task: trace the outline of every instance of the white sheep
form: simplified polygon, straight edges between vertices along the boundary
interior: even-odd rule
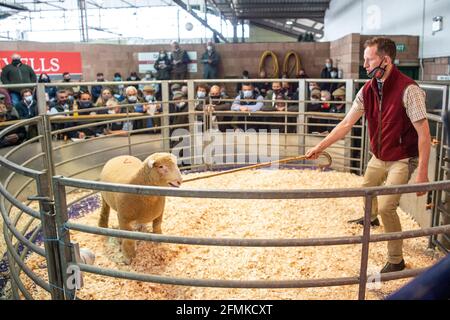
[[[138,158],[131,156],[118,156],[108,161],[103,168],[100,177],[100,181],[114,183],[168,187],[179,187],[182,182],[181,174],[177,165],[177,158],[171,154],[167,153],[154,153],[142,162]],[[107,228],[110,210],[110,207],[117,212],[120,230],[133,230],[135,225],[142,225],[153,222],[153,233],[162,233],[161,226],[165,203],[165,196],[148,196],[125,193],[101,192],[102,200],[102,205],[101,214],[98,223],[99,227]],[[129,264],[135,255],[135,240],[122,239],[122,250],[126,263]]]

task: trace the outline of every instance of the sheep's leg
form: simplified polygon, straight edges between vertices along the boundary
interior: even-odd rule
[[[124,256],[124,261],[126,264],[130,264],[135,255],[135,240],[126,239],[122,239],[122,252]],[[133,231],[131,230],[133,230],[132,226],[131,221],[125,221],[122,219],[120,219],[120,213],[119,215],[119,225],[121,230]]]
[[[160,216],[153,220],[153,233],[160,234],[162,234],[162,229],[161,227],[163,214],[160,215]]]
[[[100,227],[107,228],[108,226],[109,217],[110,211],[110,207],[106,202],[102,196],[102,204],[100,216],[98,223],[99,228]]]

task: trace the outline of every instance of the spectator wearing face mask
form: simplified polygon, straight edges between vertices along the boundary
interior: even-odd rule
[[[174,93],[177,93],[181,91],[181,85],[177,83],[175,83],[171,85],[170,90],[170,100],[172,100],[174,95],[176,94]]]
[[[170,80],[171,77],[172,63],[165,50],[160,50],[157,60],[155,62],[154,67],[157,72],[156,77],[157,80]]]
[[[172,72],[172,79],[177,80],[182,80],[187,79],[188,73],[188,65],[191,61],[186,51],[180,48],[180,46],[177,41],[172,41],[172,52],[171,56]]]
[[[137,73],[135,72],[131,72],[129,77],[125,80],[128,81],[139,81],[141,80]],[[137,89],[138,89],[138,85],[136,84],[132,84],[134,85],[130,85],[136,88]]]
[[[64,88],[70,93],[71,91],[73,98],[77,97],[77,99],[82,92],[87,92],[89,91],[87,87],[88,86],[79,86],[73,85],[75,86],[64,86]],[[69,83],[73,82],[71,74],[68,72],[64,72],[63,75],[62,83]],[[82,82],[82,76],[80,76],[80,78],[79,82]]]
[[[91,94],[88,92],[83,92],[80,96],[79,100],[77,101],[78,115],[96,115],[98,111],[87,111],[83,112],[82,110],[86,109],[90,109],[94,107]],[[96,126],[87,128],[80,129],[75,133],[70,134],[70,138],[80,138],[80,136],[85,137],[97,136],[97,135],[101,134],[106,127],[105,125]],[[83,124],[81,123],[76,123],[76,125]]]
[[[26,137],[26,132],[23,126],[12,131],[0,138],[0,147],[6,147],[20,144]],[[0,123],[8,121],[18,120],[17,116],[11,114],[7,107],[4,103],[0,103]]]
[[[321,92],[319,88],[317,87],[313,87],[311,91],[310,98],[311,102],[307,104],[307,112],[321,112],[322,110],[321,97]],[[318,126],[313,124],[315,124],[322,123],[320,118],[319,120],[317,116],[312,115],[308,120],[308,133],[318,133],[324,130],[323,127]]]
[[[218,69],[220,61],[220,57],[218,53],[216,51],[211,41],[208,41],[206,49],[201,58],[201,61],[204,67],[203,72],[203,79],[217,79],[218,75]]]
[[[103,87],[103,85],[99,84],[100,85],[96,85],[92,86],[91,90],[93,101],[95,101],[100,97]],[[105,82],[104,75],[103,73],[99,72],[96,76],[96,82]]]
[[[243,83],[247,83],[249,81],[243,81],[245,82],[241,82],[237,83],[236,88],[236,93],[239,94],[241,93],[242,89],[242,87]],[[249,71],[245,70],[242,73],[242,74],[241,78],[245,80],[249,79],[250,75],[249,76]]]
[[[278,81],[272,83],[272,90],[268,94],[265,99],[266,101],[264,106],[260,111],[273,112],[298,112],[298,103],[289,103],[285,100],[291,100],[282,87],[282,83]],[[287,119],[288,123],[296,123],[296,116],[275,115],[271,115],[264,118],[264,122],[285,122],[285,119]],[[272,130],[276,129],[284,133],[286,130],[285,126],[277,126],[279,125],[272,126],[270,125],[265,127],[265,129]],[[295,132],[296,130],[295,126],[287,126],[287,132]]]
[[[38,110],[37,103],[33,96],[33,93],[31,89],[23,89],[21,92],[21,96],[22,98],[20,102],[13,107],[17,111],[18,119],[27,119],[32,118],[38,115]],[[27,132],[26,138],[29,139],[33,137],[37,136],[37,125],[29,125],[26,129],[26,134]]]
[[[231,102],[227,101],[224,101],[224,99],[228,99],[228,96],[223,96],[221,93],[221,88],[217,85],[213,85],[210,90],[209,94],[206,101],[206,104],[203,109],[207,113],[214,113],[216,118],[212,120],[217,123],[217,129],[223,132],[231,128],[227,122],[232,120],[232,117],[226,114],[225,112],[230,111],[231,107]]]
[[[143,89],[143,93],[144,103],[143,108],[146,113],[152,116],[158,114],[162,111],[162,107],[161,103],[158,103],[155,93],[155,89],[150,85],[146,85]],[[151,118],[147,119],[147,128],[156,127],[161,127],[161,117]],[[150,133],[156,133],[157,131],[155,130]]]
[[[271,83],[269,82],[257,82],[255,85],[255,89],[257,90],[260,95],[265,96],[267,95],[271,88]],[[266,79],[267,77],[266,71],[262,70],[259,75],[259,78],[262,79]]]
[[[242,85],[242,90],[240,94],[236,97],[231,107],[231,111],[236,111],[252,113],[259,111],[263,107],[264,103],[264,98],[260,95],[256,93],[252,84],[247,83]],[[260,121],[262,118],[254,117],[237,116],[235,121]],[[257,125],[248,125],[247,128],[257,129],[260,127]],[[238,129],[242,129],[245,127],[243,123],[233,128]]]
[[[123,105],[125,110],[128,109],[128,112],[133,113],[145,113],[143,105],[143,99],[139,98],[138,94],[138,90],[133,86],[128,86],[125,90],[125,99],[119,103]],[[137,120],[133,121],[133,128],[137,129],[141,129],[145,127],[145,121],[143,120]]]
[[[330,111],[332,113],[345,113],[345,100],[346,92],[345,87],[341,87],[332,92],[332,95],[334,100],[338,101],[342,101],[342,103],[336,104],[332,104]]]
[[[9,85],[29,83],[36,83],[37,77],[34,71],[31,67],[26,64],[22,63],[20,54],[15,53],[11,57],[11,63],[7,65],[2,69],[1,76],[1,82],[5,85]],[[21,97],[20,93],[23,88],[12,88],[8,90],[12,101],[12,105],[16,104],[20,101]]]
[[[115,99],[119,101],[120,102],[122,102],[125,98],[124,90],[125,88],[123,84],[119,84],[119,85],[113,87],[113,92]],[[116,72],[114,75],[113,81],[115,82],[119,82],[123,81],[122,77],[120,73]]]
[[[23,89],[21,92],[21,101],[14,106],[18,113],[19,119],[27,119],[32,118],[38,115],[37,103],[33,96],[33,93],[31,89]]]
[[[115,99],[113,95],[113,91],[111,88],[107,87],[106,87],[102,89],[100,96],[96,99],[95,103],[95,107],[98,108],[102,107],[106,107],[107,101],[112,98],[114,98]],[[98,115],[99,114],[107,114],[108,112],[108,110],[104,109],[106,110],[100,110],[96,111]]]
[[[201,84],[197,86],[196,94],[195,109],[199,111],[202,111],[204,107],[208,93],[208,89],[206,85]]]
[[[57,88],[53,86],[45,86],[45,92],[47,93],[50,100],[54,100],[56,96]],[[47,73],[44,73],[40,74],[38,79],[38,83],[51,83],[51,80],[48,74]]]
[[[325,62],[325,66],[321,71],[320,79],[331,79],[331,72],[333,68],[333,61],[331,58],[327,58]],[[320,84],[321,91],[322,90],[326,90],[330,91],[330,89],[331,83],[325,82],[324,82]]]

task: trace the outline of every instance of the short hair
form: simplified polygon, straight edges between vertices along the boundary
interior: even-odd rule
[[[208,91],[208,86],[204,84],[199,84],[197,87],[197,91],[199,89],[203,89],[207,91]]]
[[[121,74],[117,72],[115,74],[114,72],[114,77],[121,77]]]
[[[96,76],[98,77],[99,76],[103,76],[105,75],[101,72],[100,72],[99,73],[98,72]]]
[[[64,72],[63,75],[63,77],[67,75],[71,75],[70,74],[69,72]]]
[[[83,95],[90,95],[88,96],[92,97],[91,93],[88,91],[84,91],[80,93],[80,97]]]
[[[20,91],[20,95],[23,97],[25,93],[29,92],[29,93],[33,94],[32,90],[28,88],[26,88]]]
[[[242,74],[244,76],[249,76],[249,72],[250,71],[244,70]]]
[[[395,60],[397,51],[395,42],[392,40],[388,38],[382,37],[373,37],[373,38],[366,40],[365,45],[364,43],[364,48],[370,47],[377,46],[377,55],[382,56],[382,55],[386,55],[390,57],[393,62]]]
[[[102,95],[104,91],[109,91],[112,95],[113,91],[112,88],[108,87],[104,87],[101,91],[101,93]]]
[[[246,86],[250,86],[253,87],[253,84],[251,83],[244,83],[243,82],[242,87]]]
[[[128,86],[127,88],[126,86],[125,93],[126,94],[130,94],[128,93],[132,91],[137,93],[137,89],[133,86]]]
[[[69,92],[65,89],[61,89],[56,92],[57,95],[62,94],[68,93]]]

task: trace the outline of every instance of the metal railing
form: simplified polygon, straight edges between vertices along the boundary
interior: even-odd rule
[[[129,154],[139,157],[147,156],[151,151],[141,149],[151,143],[153,152],[161,151],[172,152],[178,148],[170,143],[173,129],[186,127],[190,153],[180,158],[190,162],[184,169],[197,170],[220,168],[224,166],[207,163],[193,151],[193,141],[204,132],[212,128],[213,117],[221,114],[243,116],[243,119],[222,123],[247,126],[264,124],[284,127],[280,149],[287,150],[291,149],[292,155],[302,154],[322,136],[308,132],[310,118],[341,119],[344,115],[307,112],[306,107],[311,101],[306,99],[307,81],[330,82],[322,79],[299,80],[299,100],[285,102],[298,104],[298,112],[256,113],[251,117],[264,117],[281,116],[283,122],[247,120],[248,113],[234,112],[205,112],[196,110],[195,105],[199,100],[194,97],[195,83],[205,83],[204,79],[184,81],[188,86],[188,111],[171,114],[169,108],[169,84],[180,81],[156,82],[162,86],[163,108],[160,114],[150,115],[130,113],[119,115],[108,115],[59,117],[45,114],[47,109],[43,100],[45,85],[37,84],[37,95],[41,116],[15,124],[0,132],[0,138],[22,126],[33,124],[38,126],[38,136],[12,149],[4,156],[0,156],[0,163],[4,172],[7,168],[11,173],[0,183],[0,209],[4,223],[3,228],[9,264],[13,298],[34,298],[21,278],[22,273],[51,294],[52,299],[69,299],[74,297],[74,291],[67,288],[67,267],[77,265],[82,271],[134,280],[171,284],[195,286],[247,288],[302,288],[359,284],[358,299],[364,299],[366,291],[368,251],[371,242],[429,236],[431,245],[439,245],[438,234],[445,236],[450,232],[450,224],[443,225],[439,218],[443,212],[448,213],[443,196],[450,188],[445,161],[445,152],[448,148],[448,142],[443,138],[442,119],[431,114],[428,118],[436,124],[436,137],[441,137],[434,182],[426,184],[387,187],[323,190],[256,190],[247,191],[175,189],[110,184],[95,182],[99,171],[110,155]],[[306,239],[230,239],[178,237],[100,228],[82,225],[69,221],[68,210],[71,204],[100,191],[110,191],[164,196],[239,199],[301,199],[347,197],[365,197],[365,227],[361,236]],[[263,281],[213,280],[173,278],[108,269],[77,263],[74,258],[75,253],[70,241],[70,230],[121,238],[191,245],[279,247],[361,244],[360,277],[351,277],[305,280]],[[379,195],[409,193],[419,191],[431,191],[433,195],[433,224],[430,228],[389,234],[371,235],[369,225],[372,198]],[[77,142],[59,141],[55,138],[71,131],[106,125],[119,121],[142,121],[161,118],[161,127],[135,129],[129,132],[126,137],[100,136]],[[361,131],[356,134],[350,133],[337,149],[343,163],[334,168],[346,171],[352,170],[362,174],[369,155],[365,126],[361,124],[354,127]],[[37,275],[25,262],[30,251],[46,258],[48,281]],[[414,276],[424,270],[418,269],[381,275],[381,282]],[[341,81],[346,84],[346,110],[351,106],[357,82],[350,80]],[[41,147],[24,162],[16,163],[10,159],[36,145]],[[77,189],[88,189],[92,191],[68,203],[67,195]],[[53,125],[72,122],[82,123],[69,128],[51,129]],[[178,116],[187,117],[188,122],[174,125],[171,120]],[[33,242],[42,233],[43,247]],[[29,205],[33,202],[39,203],[39,210],[33,210]],[[233,148],[233,156],[238,156],[240,151]],[[217,80],[220,84],[237,80]],[[139,135],[156,131],[161,133],[149,135]],[[289,127],[295,128],[294,132],[287,132]],[[99,83],[81,83],[94,86]],[[330,122],[321,126],[334,126]],[[287,121],[291,117],[295,118],[294,122]],[[93,157],[99,160],[92,164]],[[359,141],[359,145],[354,145],[353,141]],[[250,82],[269,81],[265,79]],[[234,166],[247,163],[233,163]],[[14,216],[14,208],[19,210]]]

